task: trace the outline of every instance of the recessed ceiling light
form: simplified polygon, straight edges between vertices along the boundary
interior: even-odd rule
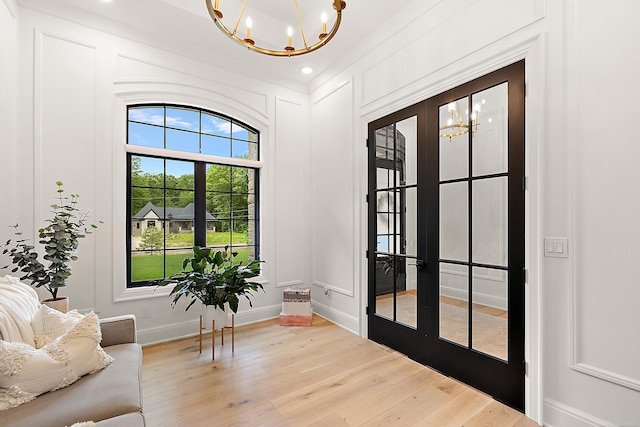
[[[303,67],[299,70],[304,74],[310,74],[314,71],[313,70],[311,67],[306,66],[304,67]]]

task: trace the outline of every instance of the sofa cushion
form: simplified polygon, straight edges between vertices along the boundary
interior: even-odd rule
[[[71,330],[85,315],[78,313],[75,309],[65,313],[59,311],[51,308],[46,305],[42,304],[31,321],[31,325],[33,330],[34,335],[35,347],[39,348]]]
[[[85,317],[68,332],[40,349],[35,349],[27,344],[21,343],[0,341],[0,411],[28,402],[44,392],[56,390],[67,386],[78,380],[81,376],[94,372],[107,366],[113,359],[104,352],[99,345],[101,339],[99,322],[96,314],[92,313]]]
[[[115,359],[111,364],[104,369],[91,375],[86,375],[69,387],[40,395],[37,399],[1,413],[3,427],[36,426],[67,426],[79,421],[91,420],[96,422],[133,412],[140,412],[142,404],[141,381],[141,372],[142,352],[139,344],[121,344],[103,349]]]

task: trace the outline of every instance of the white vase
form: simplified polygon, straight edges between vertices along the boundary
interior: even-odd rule
[[[225,305],[225,310],[221,310],[216,306],[207,306],[203,305],[202,308],[203,324],[203,328],[210,330],[212,324],[212,320],[215,320],[215,329],[220,329],[224,327],[229,325],[228,318],[228,314],[229,310],[227,305]]]
[[[41,302],[51,308],[59,311],[63,313],[67,313],[69,308],[69,297],[63,296],[58,298],[54,300],[53,298],[46,299]]]

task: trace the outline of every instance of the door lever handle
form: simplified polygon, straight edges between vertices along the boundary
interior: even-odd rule
[[[418,270],[422,270],[425,268],[425,264],[424,260],[420,259],[416,259],[416,262],[413,264],[408,264],[410,265],[414,265],[416,266]]]

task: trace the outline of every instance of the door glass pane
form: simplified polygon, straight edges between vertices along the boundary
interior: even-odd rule
[[[402,281],[404,286],[403,290],[398,290],[396,298],[397,321],[413,328],[417,328],[417,270],[415,264],[415,259],[407,258],[402,259],[398,259],[399,270],[403,270],[402,275]]]
[[[389,125],[382,128],[376,130],[375,136],[376,138],[376,160],[387,160],[393,162],[394,156],[395,141],[394,134],[395,125]],[[391,166],[385,168],[389,169],[393,169],[392,163]],[[379,162],[376,163],[379,165]]]
[[[377,238],[378,236],[377,251],[393,253],[395,250],[395,243],[396,216],[394,212],[394,192],[390,191],[377,191],[376,196]]]
[[[472,218],[473,240],[473,262],[481,264],[487,264],[503,266],[507,266],[508,244],[507,234],[508,230],[507,210],[508,204],[508,177],[497,177],[484,179],[474,180],[472,184],[473,194]]]
[[[468,283],[469,285],[468,277],[469,267],[460,265],[445,263],[440,263],[439,314],[439,337],[464,346],[468,346],[469,335],[468,326],[468,308],[469,300]]]
[[[396,124],[396,145],[397,149],[396,154],[397,165],[396,168],[400,173],[399,177],[401,181],[396,185],[413,185],[417,184],[417,117],[413,116],[397,123]]]
[[[440,176],[441,181],[468,177],[469,166],[468,161],[469,157],[468,148],[469,135],[468,134],[468,97],[466,97],[442,106],[439,109],[439,121],[440,129],[439,148],[440,156],[439,160]]]
[[[394,320],[394,292],[395,268],[394,261],[395,257],[388,255],[379,255],[376,256],[375,281],[375,289],[376,301],[375,314]]]
[[[418,188],[414,187],[403,190],[404,194],[403,196],[405,208],[403,225],[404,231],[404,242],[403,253],[412,256],[417,256],[418,237],[417,234],[417,189]]]
[[[473,175],[478,176],[508,172],[508,82],[499,85],[477,93],[472,96],[472,103],[473,155]]]
[[[507,272],[502,270],[473,267],[473,309],[472,328],[473,334],[472,341],[474,349],[507,361],[508,355],[508,279]]]
[[[468,182],[457,182],[440,185],[440,258],[449,260],[462,261],[468,261]]]

